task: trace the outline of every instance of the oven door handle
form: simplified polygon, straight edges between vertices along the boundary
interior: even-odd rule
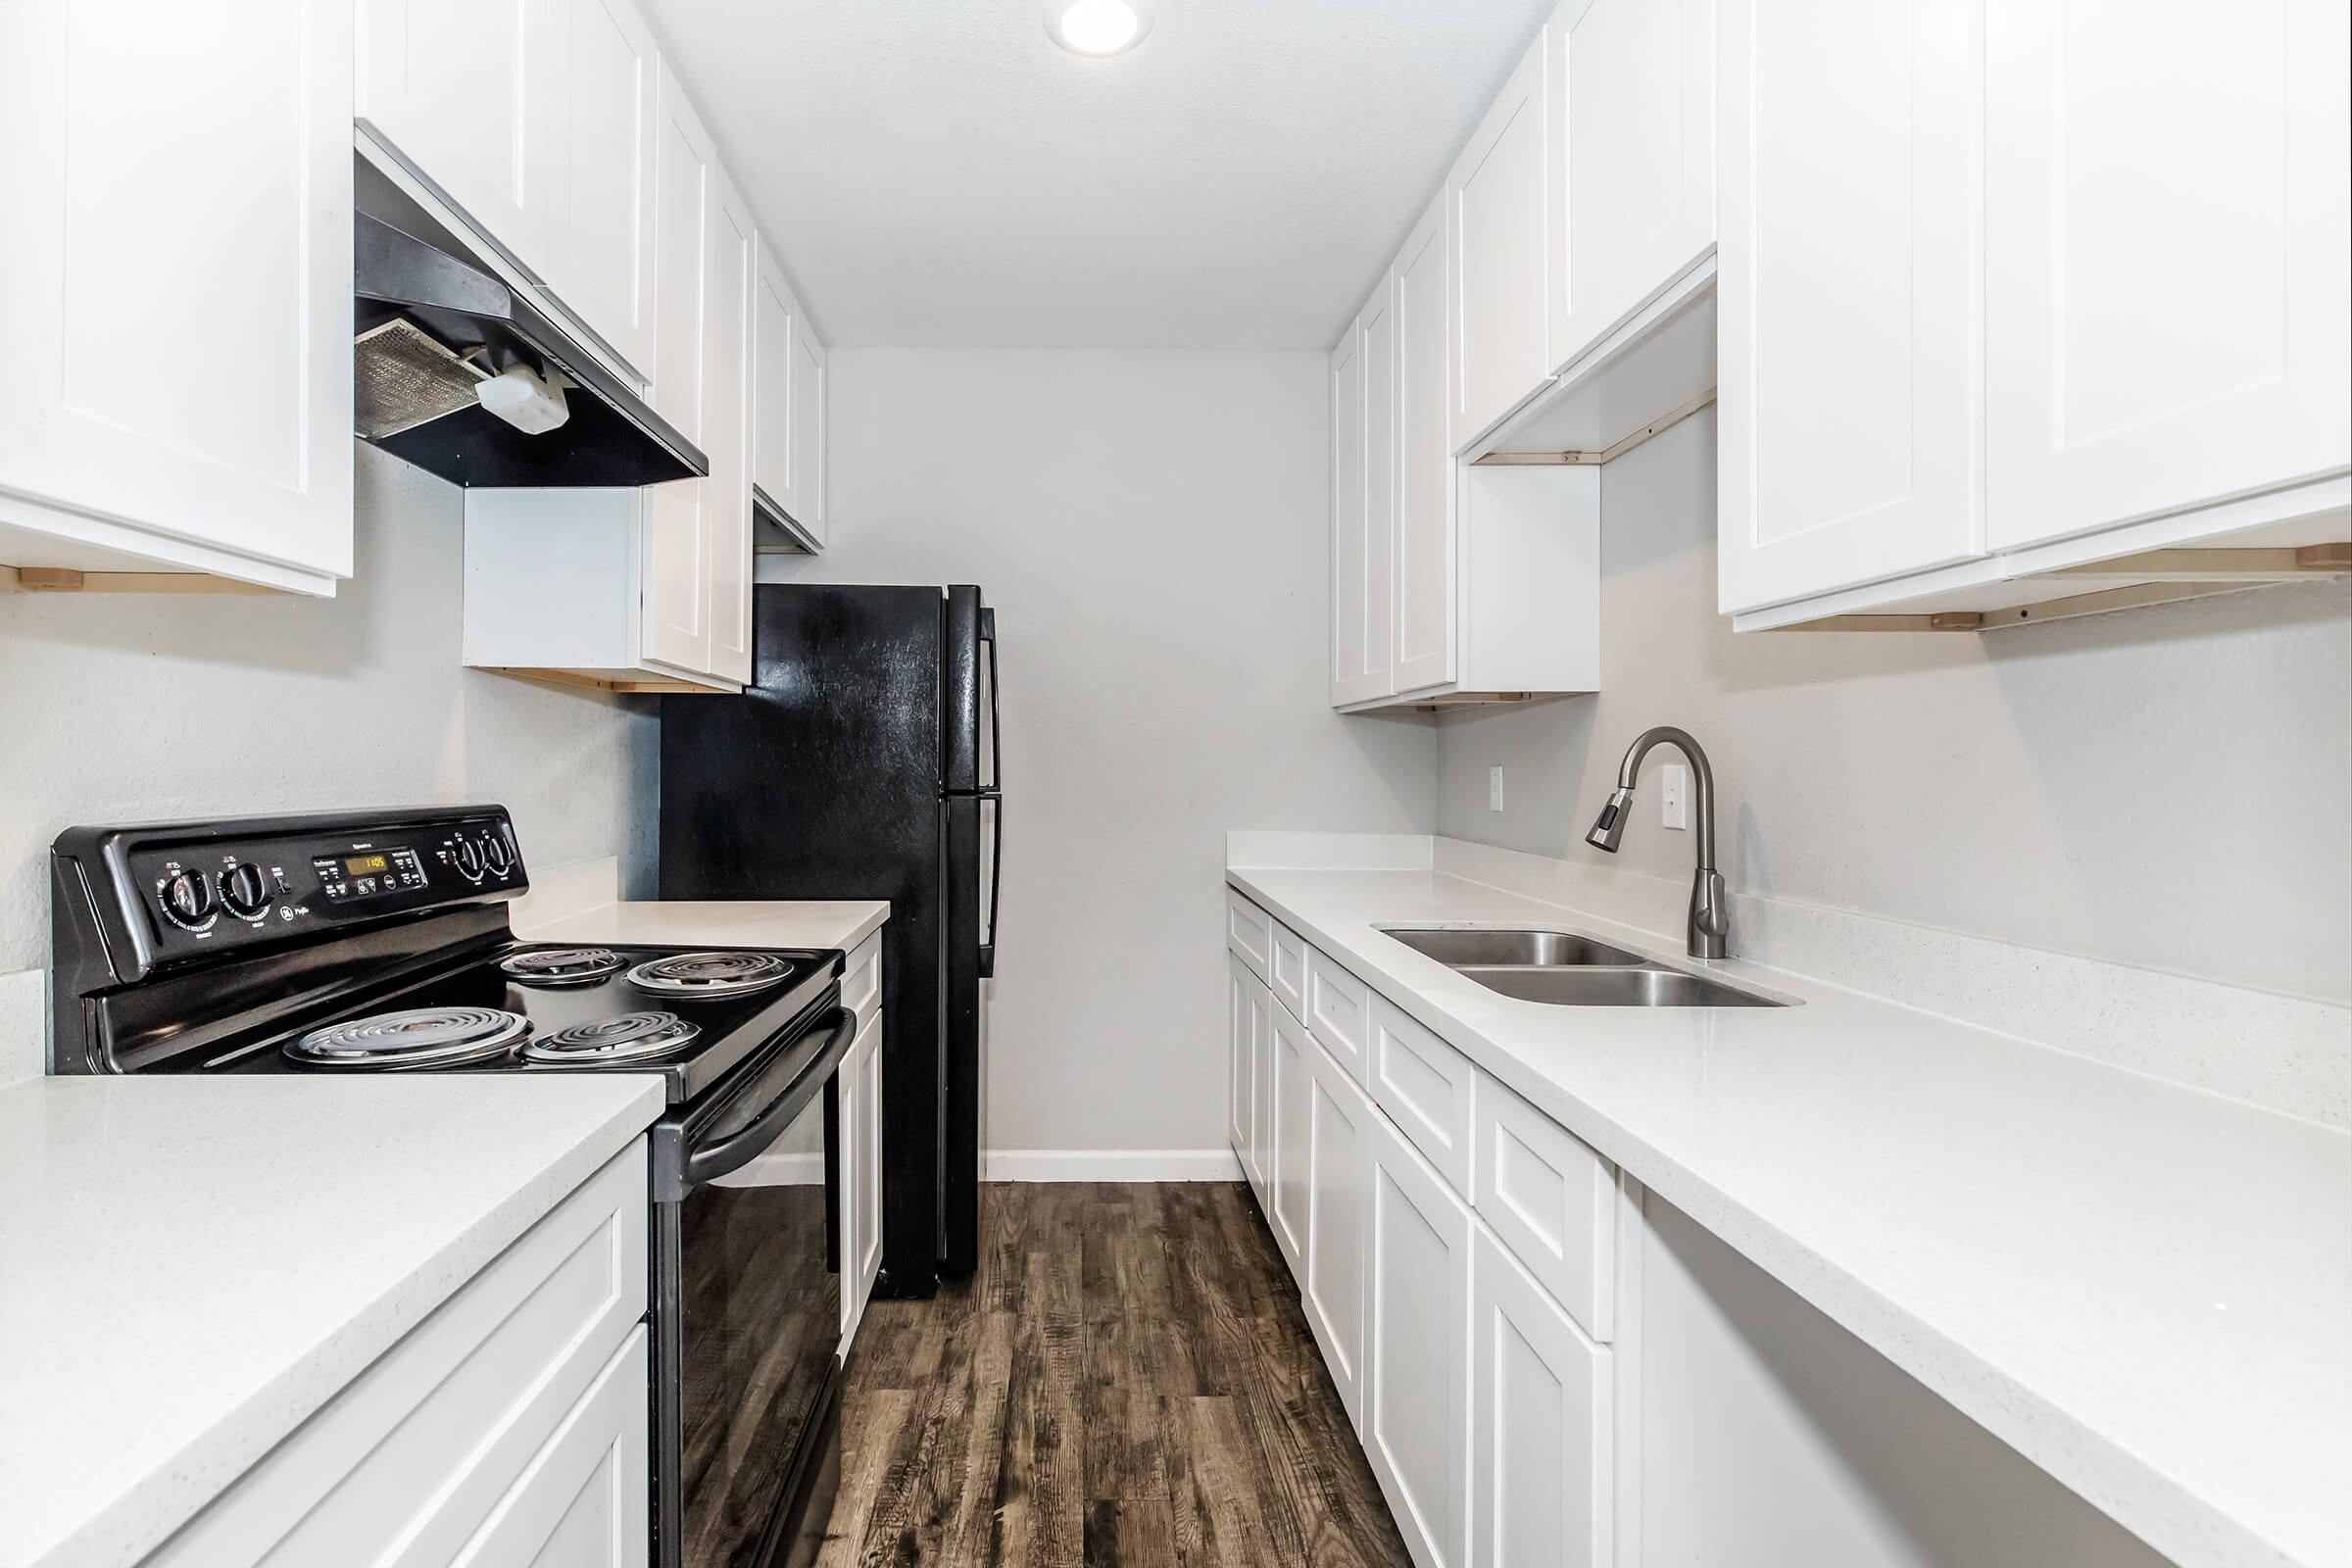
[[[808,1104],[812,1096],[796,1094],[773,1102],[740,1129],[688,1153],[683,1168],[684,1186],[690,1189],[738,1170],[767,1149]],[[855,1040],[858,1021],[856,1012],[844,1007],[836,1012],[829,1036],[802,1080],[818,1088],[831,1078]]]

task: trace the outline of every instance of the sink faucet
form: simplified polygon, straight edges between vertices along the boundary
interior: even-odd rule
[[[1631,810],[1638,772],[1646,754],[1660,742],[1672,744],[1687,756],[1695,773],[1698,825],[1696,862],[1687,931],[1687,953],[1696,958],[1718,959],[1727,956],[1729,914],[1724,881],[1716,865],[1714,797],[1711,767],[1703,750],[1691,735],[1674,726],[1658,726],[1642,732],[1634,742],[1623,760],[1617,784],[1585,840],[1595,848],[1614,854],[1619,850]]]

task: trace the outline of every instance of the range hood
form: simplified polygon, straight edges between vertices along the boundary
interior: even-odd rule
[[[376,446],[463,487],[635,487],[709,474],[710,461],[558,321],[497,276],[468,246],[364,157],[356,157],[355,313],[356,433]],[[512,418],[493,413],[488,402],[510,407]]]

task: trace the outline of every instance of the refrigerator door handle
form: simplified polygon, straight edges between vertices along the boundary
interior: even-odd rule
[[[984,607],[979,612],[979,639],[987,645],[989,690],[990,757],[991,776],[982,787],[986,793],[1001,790],[1001,727],[996,620],[994,609]],[[992,919],[990,930],[992,941],[994,932]]]
[[[994,788],[980,792],[979,799],[984,803],[993,803],[996,808],[996,829],[993,839],[989,898],[984,928],[986,940],[978,948],[977,976],[984,980],[995,976],[995,952],[1002,882],[1004,803],[1001,791]]]

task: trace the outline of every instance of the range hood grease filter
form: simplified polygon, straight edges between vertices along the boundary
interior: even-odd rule
[[[477,387],[488,375],[403,318],[397,318],[359,335],[355,341],[356,380],[355,421],[357,433],[372,442],[411,429],[475,404]]]

